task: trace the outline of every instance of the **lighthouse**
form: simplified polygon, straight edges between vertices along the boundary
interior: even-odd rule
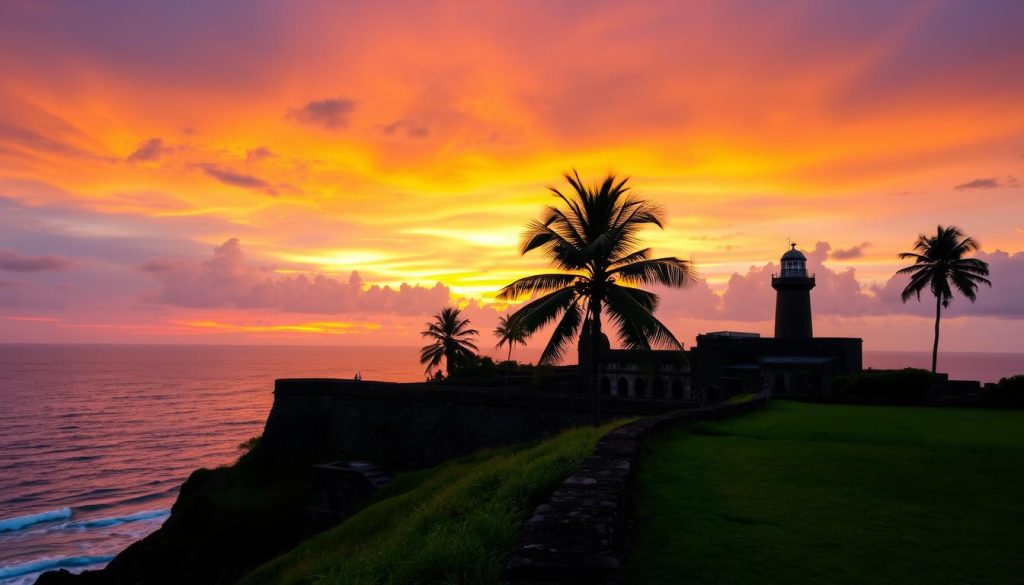
[[[790,250],[781,257],[781,273],[772,275],[772,287],[777,291],[775,323],[775,337],[787,339],[809,339],[813,337],[810,297],[810,291],[815,287],[815,277],[807,273],[805,255],[795,248],[797,244],[793,243]]]

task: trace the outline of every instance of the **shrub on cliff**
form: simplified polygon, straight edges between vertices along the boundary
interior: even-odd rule
[[[997,384],[987,387],[984,393],[984,397],[997,404],[1017,406],[1024,405],[1024,375],[1018,375],[1002,378]]]
[[[458,363],[449,373],[449,379],[486,378],[494,378],[498,373],[498,366],[491,357],[475,355],[467,357]]]
[[[886,398],[919,398],[927,396],[934,382],[934,375],[926,370],[911,368],[906,368],[899,370],[866,370],[855,375],[838,376],[832,379],[831,390],[833,395],[843,397]]]

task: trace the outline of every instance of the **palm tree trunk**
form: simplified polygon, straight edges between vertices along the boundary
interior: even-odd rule
[[[592,406],[592,423],[595,427],[601,425],[601,399],[598,381],[599,364],[601,357],[601,351],[603,343],[601,327],[601,306],[599,301],[591,301],[591,314],[591,341],[590,346],[591,356],[587,380],[591,396]]]
[[[934,375],[937,370],[937,353],[939,341],[940,327],[941,301],[941,297],[936,294],[936,314],[934,330],[934,338],[932,356],[932,363],[931,370]]]
[[[509,379],[511,371],[511,364],[512,342],[510,341],[508,345],[509,346],[508,357],[506,361],[505,368],[505,387],[510,385]]]

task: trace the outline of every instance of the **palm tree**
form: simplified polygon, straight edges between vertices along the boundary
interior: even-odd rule
[[[544,326],[558,321],[539,361],[541,365],[559,361],[574,338],[580,334],[580,347],[588,350],[587,364],[581,363],[592,397],[594,423],[600,421],[600,397],[597,381],[597,368],[605,338],[602,332],[602,313],[606,309],[625,348],[649,350],[652,346],[682,347],[677,339],[653,314],[660,300],[655,294],[639,289],[637,285],[659,284],[672,287],[684,287],[696,276],[689,262],[673,257],[651,258],[651,248],[638,249],[640,228],[649,225],[662,227],[662,209],[651,202],[628,195],[627,181],[610,174],[599,184],[587,187],[575,172],[563,175],[573,190],[566,194],[553,187],[549,188],[559,200],[558,205],[548,207],[542,220],[529,222],[523,237],[522,255],[539,248],[560,272],[535,275],[517,280],[503,288],[497,297],[503,301],[536,296],[514,314],[526,337]]]
[[[474,356],[478,348],[469,338],[478,335],[478,330],[468,328],[469,320],[461,317],[461,313],[458,308],[446,307],[434,316],[434,321],[426,323],[427,329],[421,332],[421,336],[429,339],[433,342],[421,349],[420,364],[427,364],[426,371],[438,366],[444,357],[449,377],[459,363]]]
[[[936,306],[932,360],[932,373],[936,373],[941,311],[950,304],[954,288],[973,303],[976,299],[976,294],[979,284],[992,285],[986,277],[989,273],[988,264],[980,259],[963,257],[979,249],[979,245],[973,238],[967,237],[955,226],[944,227],[939,225],[934,236],[920,234],[914,246],[914,252],[905,252],[898,255],[901,260],[914,259],[914,264],[899,270],[896,275],[910,275],[910,283],[902,290],[901,298],[904,303],[915,295],[920,300],[922,290],[927,286],[936,298]]]
[[[511,361],[511,357],[513,346],[517,344],[524,346],[526,337],[517,319],[511,315],[506,315],[499,318],[499,324],[494,330],[494,334],[499,340],[495,347],[499,348],[507,344],[509,350],[507,361]]]

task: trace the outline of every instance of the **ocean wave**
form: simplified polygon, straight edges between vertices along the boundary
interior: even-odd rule
[[[72,510],[66,507],[57,510],[53,510],[0,520],[0,533],[17,531],[40,523],[51,522],[70,519],[72,515]]]
[[[51,528],[52,531],[61,530],[82,530],[107,527],[128,523],[148,520],[163,519],[170,515],[170,509],[158,509],[138,512],[122,516],[84,520],[68,522],[62,524]]]
[[[84,567],[109,562],[114,556],[78,556],[76,557],[50,558],[38,559],[23,563],[4,566],[0,566],[0,579],[8,579],[34,573],[40,573],[51,569]]]
[[[150,482],[150,485],[171,483],[171,485],[165,489],[160,491],[154,491],[120,499],[77,505],[74,508],[76,512],[92,512],[117,507],[121,507],[139,504],[157,499],[166,498],[175,494],[179,491],[180,481],[176,481]]]

